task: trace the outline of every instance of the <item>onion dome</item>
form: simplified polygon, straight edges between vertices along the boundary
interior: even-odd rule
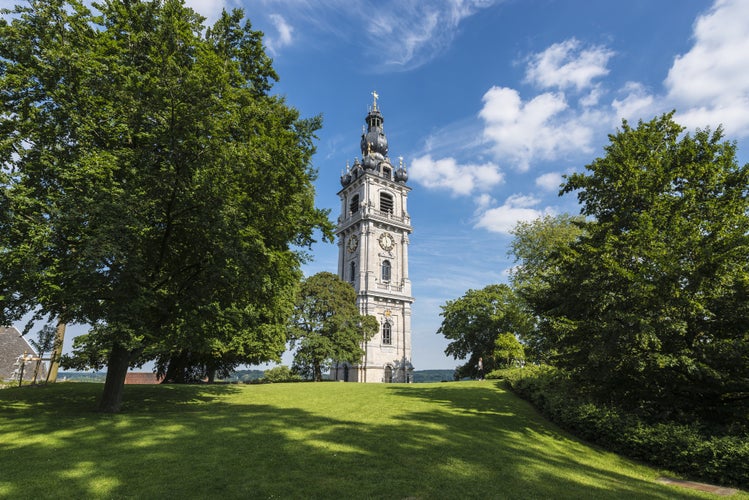
[[[404,166],[402,157],[399,158],[400,161],[398,169],[395,172],[395,181],[403,183],[407,182],[408,178],[408,173]]]
[[[387,139],[384,132],[383,125],[384,119],[377,105],[377,98],[379,97],[376,92],[373,92],[374,100],[372,107],[365,119],[367,126],[366,131],[363,133],[360,145],[363,156],[373,153],[379,153],[383,158],[387,156],[388,152],[388,146]]]
[[[348,186],[351,182],[352,181],[352,177],[348,164],[347,165],[346,173],[345,171],[341,176],[340,181],[342,186],[344,187]]]

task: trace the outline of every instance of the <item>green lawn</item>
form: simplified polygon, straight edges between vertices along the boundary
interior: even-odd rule
[[[491,381],[400,385],[325,383],[199,386],[127,386],[123,411],[115,416],[93,412],[102,384],[66,383],[45,387],[10,388],[0,391],[0,498],[401,498],[422,499],[445,498],[706,498],[706,494],[654,482],[662,473],[582,443],[541,418],[532,407]],[[730,498],[749,499],[743,492]]]

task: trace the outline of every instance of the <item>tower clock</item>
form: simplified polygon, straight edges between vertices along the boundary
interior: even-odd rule
[[[361,137],[361,162],[357,157],[352,166],[348,164],[341,178],[342,189],[338,192],[341,202],[341,213],[338,219],[337,233],[339,249],[338,275],[356,289],[358,305],[362,314],[374,316],[380,324],[379,332],[369,341],[364,342],[364,358],[357,364],[337,363],[331,371],[331,378],[338,380],[364,382],[411,382],[413,378],[413,367],[411,363],[411,308],[413,301],[408,271],[408,257],[409,237],[412,231],[410,217],[407,210],[407,198],[411,189],[406,185],[408,175],[402,159],[394,166],[388,155],[388,143],[383,127],[384,119],[378,107],[378,94],[373,92],[373,103],[365,119],[366,128]]]

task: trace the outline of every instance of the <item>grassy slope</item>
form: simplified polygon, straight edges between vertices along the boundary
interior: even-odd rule
[[[203,386],[127,386],[124,411],[115,417],[92,412],[102,388],[101,384],[59,384],[49,387],[0,390],[0,498],[48,497],[61,498],[131,497],[150,498],[700,498],[700,493],[654,483],[660,473],[577,441],[540,417],[528,404],[489,381],[463,383],[398,385],[341,383]],[[742,494],[731,498],[749,498]]]

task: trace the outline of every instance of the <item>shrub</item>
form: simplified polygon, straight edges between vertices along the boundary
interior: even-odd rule
[[[288,367],[284,365],[280,365],[265,371],[260,383],[297,382],[302,381],[302,377],[294,372]]]
[[[563,372],[550,367],[529,366],[521,369],[500,370],[490,373],[487,377],[503,379],[512,391],[530,402],[551,420],[583,439],[596,443],[620,454],[702,480],[745,488],[749,486],[749,434],[741,427],[736,431],[706,427],[699,422],[687,424],[672,422],[646,422],[640,417],[626,413],[614,406],[591,402],[577,389]]]

